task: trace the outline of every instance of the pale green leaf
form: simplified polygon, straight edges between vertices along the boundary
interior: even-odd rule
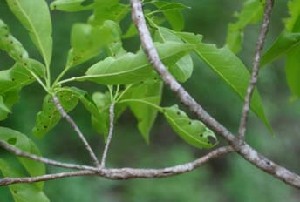
[[[129,11],[129,4],[123,4],[119,3],[119,0],[95,0],[94,3],[94,7],[93,5],[94,11],[93,15],[89,20],[89,22],[94,25],[97,24],[97,25],[101,25],[107,20],[111,20],[117,22],[118,22],[126,16]]]
[[[170,66],[168,70],[169,70],[172,75],[180,82],[182,82],[182,83],[187,81],[187,79],[191,77],[193,70],[193,62],[191,56],[188,54],[179,59],[175,64]],[[171,41],[181,43],[183,43],[180,37],[173,33],[173,31],[163,27],[158,27],[155,38],[161,42],[166,42]]]
[[[194,120],[189,118],[186,114],[186,113],[180,110],[177,105],[172,105],[174,106],[163,108],[163,113],[166,119],[175,132],[184,140],[189,144],[198,148],[210,148],[214,146],[217,142],[214,132],[208,129],[203,123],[198,120]]]
[[[10,113],[10,111],[9,107],[5,104],[2,96],[0,94],[0,120],[2,120],[6,118],[7,118],[8,113]]]
[[[46,66],[50,66],[52,51],[52,42],[51,33],[52,35],[51,20],[50,13],[47,4],[45,0],[6,0],[11,10],[18,19],[29,32],[31,38],[34,43],[43,57],[45,62]]]
[[[103,48],[116,41],[119,41],[120,36],[120,32],[119,27],[115,22],[108,20],[100,26],[93,26],[89,24],[74,24],[72,29],[71,42],[72,48],[69,53],[67,66],[69,67],[80,64],[84,62],[93,57],[98,56]]]
[[[136,83],[145,80],[150,77],[154,75],[153,69],[149,63],[147,57],[142,50],[135,54],[129,53],[117,58],[111,57],[106,58],[106,59],[95,64],[87,70],[86,74],[89,80],[93,81],[100,84],[125,84]],[[168,66],[174,64],[189,51],[193,49],[194,45],[185,44],[172,42],[161,44],[156,44],[156,47],[159,53],[161,59],[164,64]]]

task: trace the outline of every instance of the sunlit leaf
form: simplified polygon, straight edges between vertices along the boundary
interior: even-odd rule
[[[188,78],[190,78],[192,74],[193,70],[193,62],[191,56],[188,54],[178,60],[175,64],[170,66],[168,69],[173,76],[180,82],[186,82]],[[156,37],[155,38],[161,42],[166,42],[171,41],[180,43],[184,43],[183,42],[180,37],[179,37],[170,30],[166,28],[162,27],[158,27],[158,29],[156,33]]]
[[[123,56],[117,58],[111,57],[106,58],[106,59],[95,64],[87,70],[86,75],[90,77],[88,79],[97,83],[102,84],[123,84],[136,83],[144,80],[150,77],[154,74],[153,69],[149,63],[147,58],[143,51],[139,51],[139,52],[135,54],[131,53],[124,54]],[[162,62],[168,66],[174,64],[182,57],[187,54],[188,51],[193,49],[194,45],[185,44],[172,42],[161,44],[156,44],[156,47],[160,55]]]
[[[111,20],[117,22],[124,18],[129,11],[129,4],[123,4],[119,3],[119,0],[95,0],[94,3],[94,11],[93,15],[89,20],[90,23],[94,25],[94,24],[101,25],[107,20]]]
[[[198,148],[209,148],[214,146],[217,142],[214,132],[208,129],[203,123],[198,120],[194,120],[189,118],[186,114],[186,113],[180,110],[177,105],[172,105],[174,106],[163,108],[163,113],[166,119],[175,132],[184,140],[189,144],[194,146]]]
[[[100,54],[102,49],[106,46],[114,42],[119,40],[120,36],[119,37],[120,33],[118,25],[112,21],[106,20],[102,26],[93,26],[89,24],[74,24],[72,29],[71,42],[72,48],[69,53],[68,62],[68,67],[74,66],[84,62],[91,58],[96,56]]]
[[[300,32],[300,2],[297,0],[290,0],[288,3],[289,12],[290,16],[286,19],[285,20],[285,29],[290,32]]]
[[[43,57],[45,62],[46,66],[50,66],[52,51],[52,40],[51,35],[52,31],[51,24],[50,12],[49,11],[48,6],[45,0],[36,0],[32,1],[26,0],[6,0],[11,10],[18,19],[29,32],[31,38],[34,43]]]

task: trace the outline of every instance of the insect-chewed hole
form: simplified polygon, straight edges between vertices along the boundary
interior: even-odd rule
[[[190,121],[189,120],[188,125],[191,125],[193,123]]]
[[[208,136],[208,143],[213,145],[216,144],[216,139],[214,137]]]
[[[176,112],[177,115],[181,115],[181,112],[179,111]]]
[[[17,138],[10,138],[6,141],[11,145],[16,145],[17,141]]]
[[[46,125],[44,125],[43,128],[46,129],[49,127]]]

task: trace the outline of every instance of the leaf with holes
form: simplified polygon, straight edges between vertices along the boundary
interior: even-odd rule
[[[33,154],[40,155],[40,153],[38,149],[34,143],[28,138],[23,134],[17,131],[4,127],[0,127],[0,140],[1,140],[23,151],[25,151]],[[19,162],[23,165],[26,170],[30,175],[31,176],[36,176],[43,175],[45,172],[45,168],[44,164],[41,163],[36,161],[25,158],[18,158]],[[43,189],[43,182],[37,184],[40,191]],[[4,155],[3,157],[0,157],[1,160],[1,158],[6,159]],[[8,176],[11,177],[13,176]]]
[[[16,61],[20,61],[23,59],[28,58],[28,54],[21,43],[13,36],[11,34],[9,31],[8,27],[0,18],[0,48],[8,53],[8,55]]]
[[[214,146],[217,142],[217,140],[213,131],[209,130],[201,121],[197,120],[193,120],[188,117],[185,112],[181,111],[178,107],[177,105],[174,105],[170,107],[164,107],[163,109],[163,113],[166,119],[175,132],[184,140],[189,144],[194,146],[198,148],[210,148]]]
[[[44,100],[42,111],[41,111],[37,113],[36,124],[34,128],[33,127],[33,132],[36,136],[41,137],[42,137],[49,131],[58,123],[61,118],[60,112],[59,112],[54,104],[50,95],[47,95]],[[70,89],[66,88],[62,88],[58,90],[56,94],[62,106],[66,112],[72,111],[77,105],[78,103],[78,99],[76,95]]]
[[[51,20],[50,13],[47,4],[45,0],[37,0],[33,1],[25,0],[6,0],[10,8],[13,13],[27,30],[28,30],[30,37],[44,59],[46,66],[50,66],[52,51],[52,42],[51,33],[52,35]]]

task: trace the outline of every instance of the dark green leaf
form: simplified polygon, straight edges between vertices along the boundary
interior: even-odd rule
[[[177,105],[174,105],[170,107],[165,107],[163,110],[164,115],[170,125],[177,134],[184,140],[189,144],[194,146],[198,148],[209,148],[214,146],[217,142],[214,132],[208,129],[203,123],[198,120],[193,120],[188,117],[185,112],[181,111],[178,107]]]
[[[100,84],[123,84],[136,83],[144,80],[155,74],[154,73],[151,66],[151,65],[143,51],[139,51],[137,54],[129,53],[117,58],[109,57],[104,60],[97,63],[90,67],[86,73],[90,80]],[[156,44],[156,47],[164,64],[168,65],[172,65],[178,61],[182,57],[190,50],[194,48],[194,45],[185,44],[179,43],[169,42],[162,44]]]
[[[47,3],[43,0],[37,0],[33,1],[25,0],[6,0],[11,10],[18,19],[29,32],[31,38],[34,43],[40,52],[44,59],[46,66],[50,66],[52,50],[52,42],[51,33],[52,31],[50,14]]]
[[[38,112],[37,115],[36,124],[34,128],[33,129],[33,133],[37,136],[42,137],[49,131],[58,123],[61,118],[61,116],[59,112],[54,104],[50,95],[47,95],[44,100],[43,107],[42,111]],[[63,88],[58,90],[56,94],[62,106],[66,112],[72,111],[77,105],[78,103],[78,98],[72,90],[72,89],[67,88]]]
[[[195,51],[200,58],[207,63],[210,68],[218,75],[238,94],[241,99],[243,99],[246,92],[250,76],[248,70],[242,62],[233,52],[229,50],[226,46],[220,49],[218,49],[215,45],[211,44],[205,44],[201,42],[201,36],[190,33],[182,33],[177,33],[182,39],[188,43],[193,44],[199,44],[195,50]],[[258,91],[254,91],[251,101],[250,106],[251,108],[271,131],[271,126],[264,113],[262,102]]]

